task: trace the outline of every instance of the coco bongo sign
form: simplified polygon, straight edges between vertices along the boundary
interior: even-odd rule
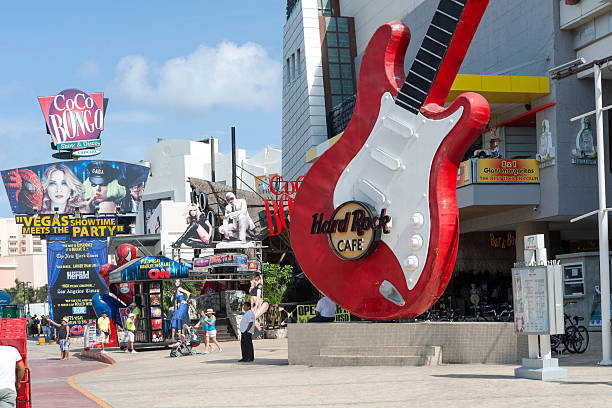
[[[93,93],[89,94],[81,90],[75,89],[66,89],[54,96],[40,97],[38,99],[50,134],[57,149],[62,150],[77,150],[95,148],[101,146],[100,134],[104,127],[104,100],[103,93]]]
[[[326,220],[323,212],[312,215],[312,223],[310,234],[327,234],[329,245],[337,256],[344,260],[358,260],[370,254],[376,249],[382,233],[389,234],[391,217],[386,214],[386,209],[382,209],[379,215],[369,204],[358,201],[349,201],[336,208],[330,218]]]

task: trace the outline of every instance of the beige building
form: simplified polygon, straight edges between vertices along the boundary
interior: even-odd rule
[[[21,233],[21,226],[16,224],[14,218],[0,218],[0,289],[15,287],[15,279],[26,282],[31,282],[33,287],[37,288],[47,284],[47,272],[46,243],[39,237]]]

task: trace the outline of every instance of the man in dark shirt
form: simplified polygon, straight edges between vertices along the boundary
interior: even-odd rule
[[[69,358],[70,331],[66,318],[62,318],[61,325],[49,319],[49,323],[58,328],[58,334],[57,336],[61,354],[61,360],[68,360]]]

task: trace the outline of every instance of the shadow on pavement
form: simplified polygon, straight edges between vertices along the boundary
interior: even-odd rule
[[[249,363],[241,363],[234,359],[218,360],[208,360],[202,361],[203,364],[210,363],[218,363],[225,364],[227,363],[245,365],[263,365],[280,366],[284,366],[288,365],[288,359],[268,359],[262,358],[258,359],[256,358],[253,362]]]
[[[513,375],[497,375],[475,374],[445,374],[443,375],[432,375],[432,377],[448,378],[469,379],[511,379],[513,380],[517,378]]]
[[[585,381],[553,381],[560,384],[575,385],[605,385],[612,386],[612,382],[598,381],[591,381],[593,382]]]

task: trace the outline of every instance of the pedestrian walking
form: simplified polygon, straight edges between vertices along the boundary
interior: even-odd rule
[[[336,304],[327,297],[323,296],[317,303],[315,308],[315,312],[316,316],[308,320],[308,323],[319,322],[333,322],[335,319],[336,308]]]
[[[126,320],[126,328],[128,336],[128,346],[125,352],[127,353],[131,352],[132,353],[136,353],[134,346],[135,335],[136,327],[136,315],[131,312]]]
[[[100,331],[101,351],[102,354],[108,354],[105,350],[105,345],[110,339],[110,320],[107,315],[107,311],[103,311],[102,316],[98,318],[97,322],[99,331]]]
[[[25,365],[21,356],[16,348],[11,346],[0,346],[0,408],[11,408],[16,406],[17,392],[20,388],[21,382],[25,374]]]
[[[210,346],[210,352],[212,352],[212,347],[210,344],[211,340],[217,347],[219,352],[223,351],[221,347],[216,338],[217,331],[215,325],[216,321],[216,317],[213,309],[209,308],[206,312],[204,320],[207,325],[206,329],[205,344],[205,349],[207,354]]]
[[[44,337],[48,337],[49,335],[49,327],[48,316],[42,315],[41,319],[42,331]]]
[[[254,361],[254,351],[253,347],[252,338],[254,331],[254,325],[255,317],[253,312],[251,309],[251,304],[245,302],[243,305],[243,311],[245,312],[240,323],[241,339],[241,345],[242,359],[238,362],[250,362]]]
[[[61,360],[68,360],[69,358],[70,333],[69,327],[66,318],[62,318],[61,324],[49,319],[50,324],[58,328],[58,332],[57,336],[61,355]]]

